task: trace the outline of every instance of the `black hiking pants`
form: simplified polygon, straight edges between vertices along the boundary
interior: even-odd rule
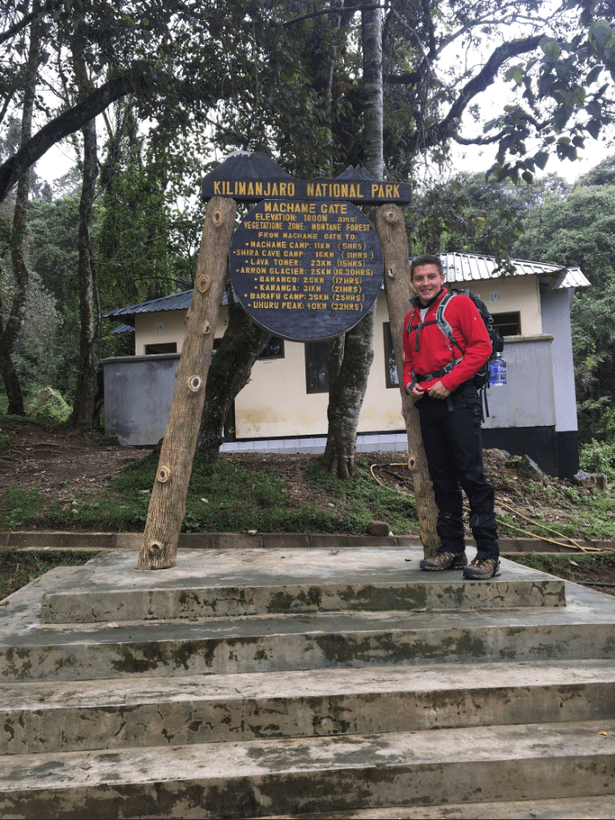
[[[437,528],[442,544],[439,552],[461,553],[465,549],[462,488],[467,496],[470,508],[469,523],[477,545],[477,557],[482,560],[500,556],[494,507],[494,488],[484,473],[481,430],[482,410],[479,393],[471,382],[461,386],[446,399],[436,399],[426,395],[415,403],[419,411],[422,436],[439,514]]]

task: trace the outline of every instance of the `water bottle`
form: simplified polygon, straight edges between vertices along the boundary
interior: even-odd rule
[[[507,367],[506,362],[499,351],[490,362],[490,386],[502,386],[507,384]]]

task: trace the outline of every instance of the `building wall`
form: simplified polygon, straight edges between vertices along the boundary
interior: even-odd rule
[[[569,313],[571,295],[566,291],[548,291],[541,296],[537,276],[507,277],[473,283],[472,289],[494,313],[520,311],[522,336],[506,337],[504,355],[508,365],[508,385],[488,390],[489,415],[483,426],[485,445],[515,450],[522,449],[549,472],[569,476],[579,468],[576,447],[576,418]],[[135,356],[104,360],[106,434],[118,437],[123,444],[154,445],[164,435],[185,328],[183,310],[135,315]],[[285,358],[260,359],[254,365],[250,381],[235,399],[235,434],[237,439],[263,439],[322,436],[327,432],[328,393],[307,393],[305,344],[285,341]],[[404,430],[399,387],[386,387],[387,368],[383,327],[389,321],[384,292],[377,300],[374,340],[374,359],[359,422],[359,433],[386,433]],[[146,345],[176,342],[179,354],[143,356]],[[215,338],[222,337],[227,321],[227,308],[222,308]]]
[[[503,276],[494,279],[465,283],[474,294],[481,298],[491,313],[498,313],[521,312],[521,336],[534,336],[545,332],[542,325],[538,276]]]
[[[154,446],[164,435],[175,386],[175,374],[180,358],[180,354],[150,356],[114,357],[103,360],[105,400],[105,435],[117,437],[122,445],[141,446]]]
[[[554,398],[556,410],[556,431],[561,432],[577,430],[576,392],[574,378],[574,365],[571,332],[570,313],[574,289],[554,290],[545,289],[542,294],[542,319],[544,332],[553,335],[554,339],[552,350],[554,389]]]
[[[554,336],[552,353],[554,385],[554,399],[556,411],[556,423],[555,430],[557,449],[557,474],[561,477],[572,478],[579,468],[578,427],[570,317],[570,310],[575,290],[571,288],[557,290],[545,289],[541,295],[543,326],[546,332]]]
[[[136,361],[132,384],[126,375],[129,362],[117,359],[105,366],[106,385],[115,380],[115,388],[107,388],[106,415],[113,429],[107,432],[122,439],[138,437],[138,444],[155,444],[163,434],[172,394],[173,386],[169,363],[177,360],[171,355],[144,356],[147,345],[174,342],[180,354],[185,332],[185,315],[182,310],[135,315],[135,353],[142,361]],[[235,434],[238,439],[323,435],[327,432],[328,393],[307,393],[305,344],[285,340],[283,358],[262,359],[255,362],[250,380],[235,400]],[[502,428],[510,426],[541,426],[554,424],[553,382],[551,376],[550,337],[517,337],[515,341],[507,340],[505,355],[509,364],[509,387],[489,391],[490,416],[484,425],[490,428]],[[377,300],[374,339],[374,359],[359,422],[358,432],[404,431],[399,387],[387,387],[384,325],[389,322],[385,296],[382,292]],[[537,277],[499,277],[472,289],[497,312],[521,311],[521,328],[529,331],[541,326]],[[114,422],[119,397],[117,386],[121,383],[120,393],[126,394],[125,419],[121,424]],[[136,385],[145,374],[148,381],[145,391],[148,401],[141,409]],[[229,311],[223,307],[215,333],[218,339],[223,335]],[[159,388],[152,388],[154,361],[161,361],[161,383]],[[148,394],[154,389],[159,390],[159,400],[152,404]],[[137,434],[140,417],[147,428]],[[519,401],[511,401],[512,395],[519,396]],[[526,367],[528,360],[533,363],[531,369]],[[169,394],[163,402],[162,393]]]
[[[483,427],[487,429],[537,427],[555,427],[556,417],[555,410],[552,353],[551,348],[554,338],[546,334],[529,337],[518,336],[505,338],[503,356],[507,364],[507,385],[491,387],[487,390],[489,417],[485,419]]]
[[[177,343],[177,353],[181,353],[185,332],[185,311],[170,310],[153,313],[135,314],[135,355],[146,355],[146,346],[164,343]],[[224,305],[220,310],[219,318],[215,334],[216,338],[221,337],[225,330],[228,314],[228,308]]]
[[[237,396],[235,403],[236,437],[241,438],[260,438],[327,434],[327,420],[328,393],[307,393],[305,347],[303,343],[284,341],[285,355],[283,359],[258,360],[254,364],[250,381]],[[359,432],[404,430],[399,388],[386,388],[385,351],[383,324],[389,320],[383,293],[377,300],[374,340],[374,358],[358,427]]]

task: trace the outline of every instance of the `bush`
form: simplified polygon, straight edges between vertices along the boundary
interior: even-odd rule
[[[615,483],[615,442],[600,442],[593,440],[591,442],[582,446],[580,452],[580,465],[583,470],[592,473],[599,472],[604,473],[611,484]]]
[[[40,402],[43,395],[46,400],[33,409],[31,413],[31,417],[40,421],[64,422],[68,420],[71,413],[71,409],[60,393],[49,388],[45,388],[39,395],[38,400]]]

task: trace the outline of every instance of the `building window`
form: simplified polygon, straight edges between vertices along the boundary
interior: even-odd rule
[[[265,346],[257,358],[260,359],[284,358],[284,341],[278,337],[272,336],[268,343]]]
[[[383,323],[384,339],[385,363],[385,368],[386,388],[399,387],[399,382],[396,365],[390,326],[390,322]]]
[[[160,343],[156,344],[145,345],[145,355],[168,354],[177,352],[177,343]]]
[[[521,335],[521,331],[520,312],[510,312],[506,313],[492,313],[493,323],[493,327],[498,329],[503,336]]]
[[[305,344],[306,378],[306,392],[310,393],[327,392],[329,388],[329,381],[328,362],[331,345],[331,340],[320,340],[322,341],[309,342]]]

